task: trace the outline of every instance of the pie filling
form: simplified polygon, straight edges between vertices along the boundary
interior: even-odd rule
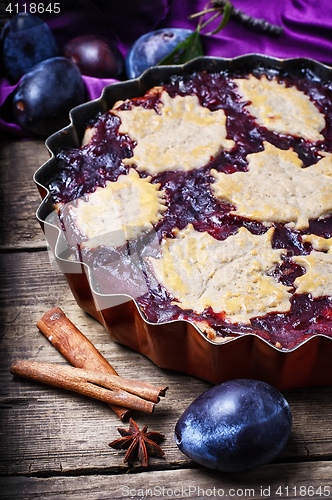
[[[48,184],[74,258],[82,260],[89,265],[95,278],[97,290],[104,294],[125,294],[133,296],[148,320],[155,323],[184,318],[197,325],[212,340],[217,342],[246,333],[255,333],[281,349],[289,349],[315,334],[332,335],[332,94],[329,86],[304,73],[295,76],[256,69],[251,74],[201,73],[172,78],[167,84],[151,89],[142,97],[117,102],[109,112],[102,114],[88,124],[81,148],[63,151],[57,155],[58,170]]]

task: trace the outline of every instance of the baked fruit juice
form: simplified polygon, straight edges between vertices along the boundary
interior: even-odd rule
[[[307,72],[296,76],[272,70],[257,69],[248,74],[212,73],[202,72],[173,78],[168,83],[151,89],[144,96],[116,103],[110,112],[101,114],[88,125],[82,147],[60,152],[57,156],[58,171],[48,184],[74,258],[88,263],[97,280],[101,293],[127,293],[132,295],[149,321],[159,323],[175,319],[187,319],[195,324],[213,341],[254,332],[280,349],[290,349],[309,337],[320,333],[331,336],[331,232],[332,196],[331,89]]]

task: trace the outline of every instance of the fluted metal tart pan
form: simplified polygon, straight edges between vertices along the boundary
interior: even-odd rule
[[[301,58],[282,60],[256,54],[251,54],[231,59],[203,57],[181,66],[150,67],[140,78],[106,86],[100,98],[74,108],[70,114],[70,125],[45,140],[52,157],[35,172],[34,179],[43,200],[37,211],[37,217],[61,271],[65,276],[79,306],[102,323],[112,339],[129,347],[146,356],[157,365],[163,368],[175,370],[201,378],[215,384],[234,378],[250,378],[259,379],[271,384],[281,390],[297,387],[332,384],[332,338],[320,334],[309,338],[290,350],[280,349],[255,334],[246,334],[220,342],[211,341],[191,321],[179,320],[155,324],[147,321],[135,299],[129,295],[101,294],[96,289],[91,271],[87,264],[68,259],[68,248],[63,234],[57,224],[51,197],[46,186],[57,166],[55,156],[61,150],[80,146],[87,123],[99,113],[108,111],[117,100],[141,96],[151,87],[167,82],[172,76],[198,71],[251,70],[258,67],[269,69],[299,71],[304,69],[324,81],[331,81],[332,69],[311,59]]]

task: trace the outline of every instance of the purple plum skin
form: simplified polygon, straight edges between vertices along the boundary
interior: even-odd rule
[[[59,51],[54,37],[48,26],[37,16],[27,13],[19,13],[6,23],[1,34],[1,46],[4,76],[12,83],[16,83],[24,74],[28,72],[38,63],[49,58],[57,57]]]
[[[176,443],[181,451],[196,462],[206,467],[226,472],[239,472],[255,468],[271,461],[276,458],[286,445],[291,431],[292,417],[288,402],[281,393],[271,386],[263,382],[249,379],[236,379],[224,383],[212,388],[197,398],[184,412],[177,422],[175,429],[175,437]]]
[[[126,69],[128,78],[135,78],[139,76],[148,68],[156,65],[171,52],[172,52],[179,42],[184,41],[192,32],[191,30],[178,28],[165,28],[147,33],[138,38],[128,52],[126,59]]]
[[[56,57],[40,62],[28,73],[23,76],[13,95],[12,102],[12,108],[15,121],[23,128],[29,131],[43,136],[47,136],[69,124],[69,111],[74,107],[84,102],[85,92],[84,83],[80,72],[77,66],[65,57]]]
[[[99,78],[109,78],[120,79],[124,77],[125,67],[125,63],[124,58],[117,46],[104,38],[93,35],[84,35],[70,40],[65,46],[63,50],[65,56],[73,61],[79,68],[82,74]]]

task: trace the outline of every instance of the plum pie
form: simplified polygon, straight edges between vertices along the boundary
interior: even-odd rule
[[[291,349],[313,335],[322,334],[332,337],[332,88],[306,72],[296,77],[287,72],[258,68],[247,72],[225,70],[218,72],[201,71],[172,77],[165,83],[149,89],[144,95],[116,102],[109,111],[101,113],[88,123],[81,146],[60,151],[56,156],[57,168],[48,184],[73,259],[88,263],[101,294],[127,294],[134,298],[144,317],[152,323],[183,319],[192,322],[214,343],[253,332],[281,350]]]

